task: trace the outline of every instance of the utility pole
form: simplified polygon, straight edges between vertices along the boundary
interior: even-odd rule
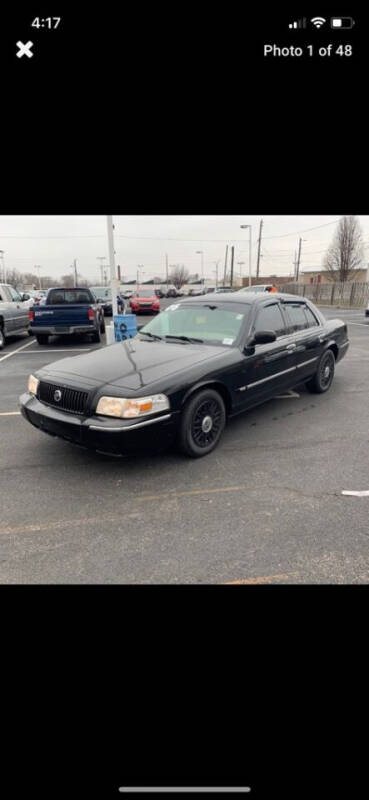
[[[220,261],[218,260],[219,261],[215,261],[214,263],[216,267],[215,274],[216,272],[216,289],[218,286],[218,269]]]
[[[226,247],[225,257],[224,268],[224,273],[223,286],[225,286],[226,278],[227,265],[228,255],[228,244]]]
[[[296,270],[297,262],[296,251],[295,249],[294,258],[294,263],[293,261],[294,267],[294,281],[296,281]]]
[[[258,250],[257,258],[256,275],[257,280],[259,277],[259,267],[260,259],[261,241],[262,235],[263,221],[261,218],[259,231]]]
[[[76,287],[78,282],[77,277],[76,259],[75,258],[73,263],[74,277],[74,287]]]
[[[296,281],[298,284],[299,272],[300,263],[301,251],[302,239],[300,236],[299,241],[299,247],[297,260],[296,269]]]
[[[168,264],[168,254],[166,254],[166,275],[167,291],[168,293],[169,283]]]
[[[110,269],[110,278],[112,301],[112,309],[113,317],[117,315],[118,311],[117,299],[118,283],[116,277],[115,261],[114,238],[114,228],[112,215],[107,215],[107,224],[108,246]]]
[[[234,257],[234,246],[232,246],[231,249],[231,271],[230,282],[231,288],[233,285],[233,275]]]

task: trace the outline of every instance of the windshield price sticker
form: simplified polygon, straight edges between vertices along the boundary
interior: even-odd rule
[[[172,310],[172,311],[177,309],[179,308],[179,304],[175,304],[170,306],[166,309],[167,311]]]
[[[229,338],[225,338],[222,340],[222,344],[228,345],[232,345],[234,340],[235,339]]]

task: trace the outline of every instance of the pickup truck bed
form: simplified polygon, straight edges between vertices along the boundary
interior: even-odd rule
[[[58,291],[50,288],[44,304],[34,307],[30,310],[31,330],[35,335],[39,344],[46,344],[49,336],[54,335],[60,336],[78,333],[85,334],[92,334],[94,341],[100,341],[101,335],[105,330],[104,317],[101,305],[97,304],[94,297],[85,288],[78,296],[78,289]],[[63,297],[68,297],[68,292],[71,298],[76,296],[77,302],[63,301]],[[50,303],[54,297],[60,298],[62,302]],[[81,302],[77,301],[80,295]]]

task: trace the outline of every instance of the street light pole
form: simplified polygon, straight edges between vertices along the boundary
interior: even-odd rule
[[[138,265],[137,270],[136,282],[137,286],[137,290],[138,292],[139,282],[139,271],[140,271],[144,272],[143,267],[145,265]]]
[[[39,287],[40,291],[42,287],[41,285],[40,272],[41,266],[37,265],[35,265],[35,269],[38,270]]]
[[[252,240],[252,226],[250,225],[241,225],[240,228],[243,229],[249,228],[249,286],[251,286],[251,260]]]
[[[104,278],[103,277],[103,261],[106,260],[106,257],[97,257],[97,261],[98,259],[100,261],[101,279],[101,285],[103,285]]]
[[[299,241],[299,247],[297,260],[296,271],[296,282],[298,282],[299,274],[300,263],[301,257],[301,246],[303,241],[305,242],[308,240],[302,239],[300,236]]]
[[[237,265],[241,267],[240,268],[245,264],[245,262],[241,261],[242,262],[237,262]],[[242,270],[240,269],[240,274],[241,288],[242,286]]]
[[[204,252],[202,251],[196,251],[196,254],[200,254],[201,256],[201,267],[202,283],[203,288],[204,286],[204,261],[203,256],[204,258]]]
[[[112,215],[107,215],[107,222],[108,244],[109,259],[110,267],[110,279],[112,298],[112,309],[113,317],[117,315],[118,311],[117,298],[117,289],[118,291],[116,276],[115,260],[114,239],[114,228]]]

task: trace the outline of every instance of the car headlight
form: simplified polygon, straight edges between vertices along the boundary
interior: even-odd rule
[[[155,395],[131,399],[132,398],[124,398],[104,396],[99,399],[96,409],[96,413],[103,415],[124,418],[130,418],[139,417],[159,412],[170,408],[169,398],[162,394]]]
[[[28,392],[36,396],[39,384],[39,380],[31,374],[29,377],[28,382]]]

